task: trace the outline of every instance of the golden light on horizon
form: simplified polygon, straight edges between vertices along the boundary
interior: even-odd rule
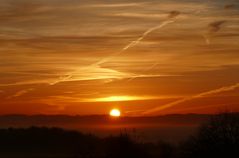
[[[119,101],[125,101],[134,100],[134,97],[126,96],[112,96],[108,97],[99,99],[99,101],[106,101],[110,102]]]
[[[140,99],[139,97],[129,96],[108,96],[110,97],[98,98],[86,99],[82,101],[89,102],[112,102],[127,101],[140,100]]]
[[[88,102],[111,102],[124,101],[128,101],[141,100],[145,100],[154,99],[157,97],[145,96],[108,96],[110,97],[98,98],[85,100]]]
[[[112,109],[109,114],[111,115],[109,116],[116,117],[120,117],[121,115],[121,113],[119,109]]]

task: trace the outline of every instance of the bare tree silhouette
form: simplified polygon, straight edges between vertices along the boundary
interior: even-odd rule
[[[208,158],[217,157],[215,158],[239,157],[239,113],[222,113],[214,116],[200,127],[197,134],[178,146],[176,145],[160,141],[157,143],[146,143],[132,139],[127,133],[122,133],[117,136],[111,136],[104,138],[99,138],[89,134],[85,134],[75,131],[64,130],[59,128],[33,127],[29,128],[16,128],[0,129],[0,158],[4,157],[15,158],[21,157],[32,158],[40,158],[44,157],[55,158]]]
[[[185,144],[183,144],[179,151],[180,152],[179,157],[184,158],[210,158],[214,157],[218,158],[222,157],[226,158],[227,157],[239,157],[239,115],[235,113],[224,113],[213,116],[210,121],[201,126],[197,135],[188,140]]]

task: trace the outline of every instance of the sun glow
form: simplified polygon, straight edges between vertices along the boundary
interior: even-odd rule
[[[121,115],[121,113],[119,109],[112,109],[109,114],[110,114],[110,116],[116,117],[120,117]]]
[[[152,97],[138,96],[111,96],[103,98],[99,98],[88,100],[88,101],[103,102],[110,102],[125,101],[130,101],[139,100],[143,100],[152,99]]]
[[[121,101],[134,100],[134,98],[133,97],[125,96],[110,96],[112,97],[102,98],[102,101],[107,101],[111,102],[116,101]]]

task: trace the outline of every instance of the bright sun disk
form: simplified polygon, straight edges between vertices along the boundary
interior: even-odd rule
[[[120,117],[121,114],[120,110],[116,109],[112,109],[110,112],[110,116],[116,117]]]

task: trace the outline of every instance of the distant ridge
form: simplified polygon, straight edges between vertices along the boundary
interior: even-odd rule
[[[37,127],[47,127],[49,128],[54,127],[66,129],[79,131],[85,133],[91,133],[98,136],[102,137],[119,134],[123,132],[126,132],[132,135],[137,134],[141,139],[146,141],[153,142],[157,140],[161,140],[173,142],[178,142],[183,140],[187,138],[191,135],[195,133],[200,125],[208,121],[213,115],[207,114],[174,114],[158,116],[144,117],[129,117],[113,118],[107,115],[90,115],[86,116],[50,115],[16,115],[4,115],[0,116],[0,129],[13,128],[26,128],[34,126]]]
[[[83,125],[88,124],[86,125],[103,124],[140,124],[174,124],[198,124],[203,122],[209,119],[211,115],[209,114],[174,114],[157,116],[137,117],[122,117],[117,119],[109,117],[110,116],[104,115],[88,115],[82,116],[78,115],[74,116],[64,115],[25,115],[13,114],[11,115],[4,115],[0,116],[0,129],[1,127],[12,126],[19,126],[24,125],[22,126],[31,125],[40,125],[42,126],[47,125],[58,126],[56,125],[72,124]]]

